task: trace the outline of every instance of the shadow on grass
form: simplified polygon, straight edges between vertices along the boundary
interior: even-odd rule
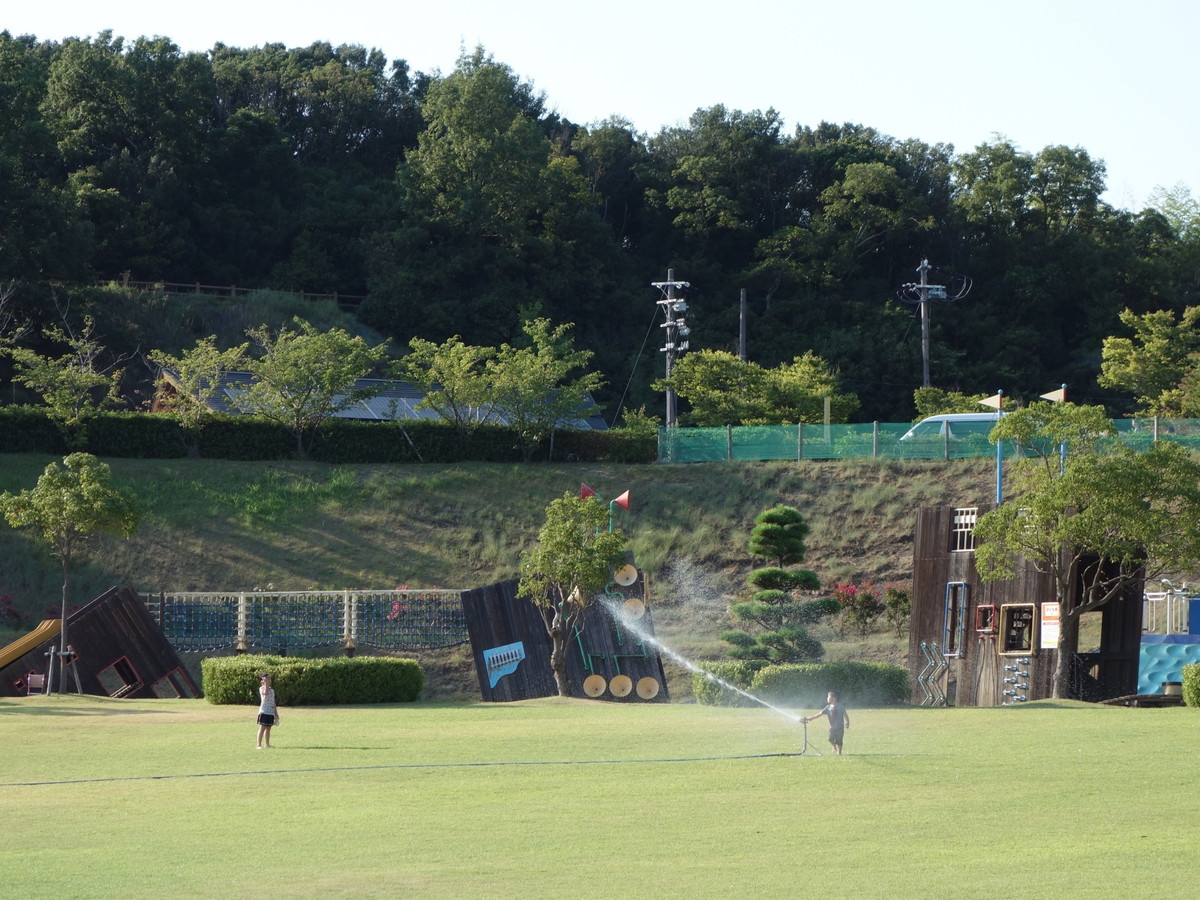
[[[122,701],[116,700],[105,703],[102,698],[96,698],[98,702],[97,706],[90,708],[63,708],[38,704],[15,702],[10,704],[0,703],[0,714],[35,716],[91,717],[97,716],[120,715],[124,716],[145,714],[160,715],[165,713],[184,714],[186,710],[152,709],[133,708],[121,705]]]
[[[325,751],[375,751],[395,749],[393,745],[361,746],[312,745],[284,745],[272,744],[269,750],[274,751],[291,751],[302,750]]]

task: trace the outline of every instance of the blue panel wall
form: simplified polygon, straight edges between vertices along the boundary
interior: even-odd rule
[[[1138,688],[1138,694],[1155,694],[1163,692],[1162,686],[1164,682],[1180,682],[1182,678],[1182,666],[1200,662],[1200,634],[1175,634],[1171,635],[1144,635],[1141,642]]]

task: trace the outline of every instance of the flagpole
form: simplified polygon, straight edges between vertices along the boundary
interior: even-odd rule
[[[997,506],[1001,505],[1003,501],[1003,459],[1002,440],[996,440],[996,502]],[[996,418],[998,424],[1002,413],[1003,390],[997,392],[996,403],[997,412]]]
[[[998,507],[1003,501],[1003,491],[1002,487],[1003,473],[1003,463],[1002,440],[997,439],[996,444],[996,503]],[[980,405],[996,408],[996,420],[998,424],[1002,415],[1003,392],[1001,389],[996,395],[979,401]]]

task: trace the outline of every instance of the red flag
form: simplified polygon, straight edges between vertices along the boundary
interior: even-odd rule
[[[581,483],[580,499],[585,499],[596,496],[596,492],[585,483]]]
[[[612,501],[618,506],[627,511],[630,509],[630,493],[628,489]]]

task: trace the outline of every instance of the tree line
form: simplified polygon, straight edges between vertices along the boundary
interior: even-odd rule
[[[1080,147],[1050,146],[1031,153],[1000,137],[969,150],[891,137],[865,125],[824,123],[787,128],[776,110],[698,109],[687,122],[647,136],[618,116],[586,125],[568,121],[512,69],[480,48],[464,52],[450,73],[421,73],[362,45],[215,47],[204,53],[184,52],[166,37],[126,39],[109,33],[58,42],[0,32],[0,272],[23,316],[54,321],[52,298],[81,285],[138,280],[364,295],[359,321],[404,348],[413,339],[491,347],[519,340],[527,320],[570,324],[605,382],[596,395],[614,421],[622,409],[662,409],[654,283],[671,267],[687,282],[692,349],[737,355],[741,328],[739,292],[746,289],[747,372],[779,370],[776,389],[806,355],[823,377],[832,372],[854,418],[893,421],[910,417],[921,374],[920,322],[896,292],[928,258],[935,284],[970,276],[975,288],[960,304],[930,302],[932,381],[944,390],[1032,397],[1068,382],[1075,398],[1127,414],[1136,392],[1117,376],[1098,383],[1104,339],[1127,333],[1126,316],[1179,315],[1196,304],[1200,281],[1200,214],[1186,187],[1161,190],[1143,211],[1117,209],[1103,201],[1105,166]],[[72,310],[113,327],[139,304],[125,293],[81,294]],[[160,349],[180,353],[195,333]]]

